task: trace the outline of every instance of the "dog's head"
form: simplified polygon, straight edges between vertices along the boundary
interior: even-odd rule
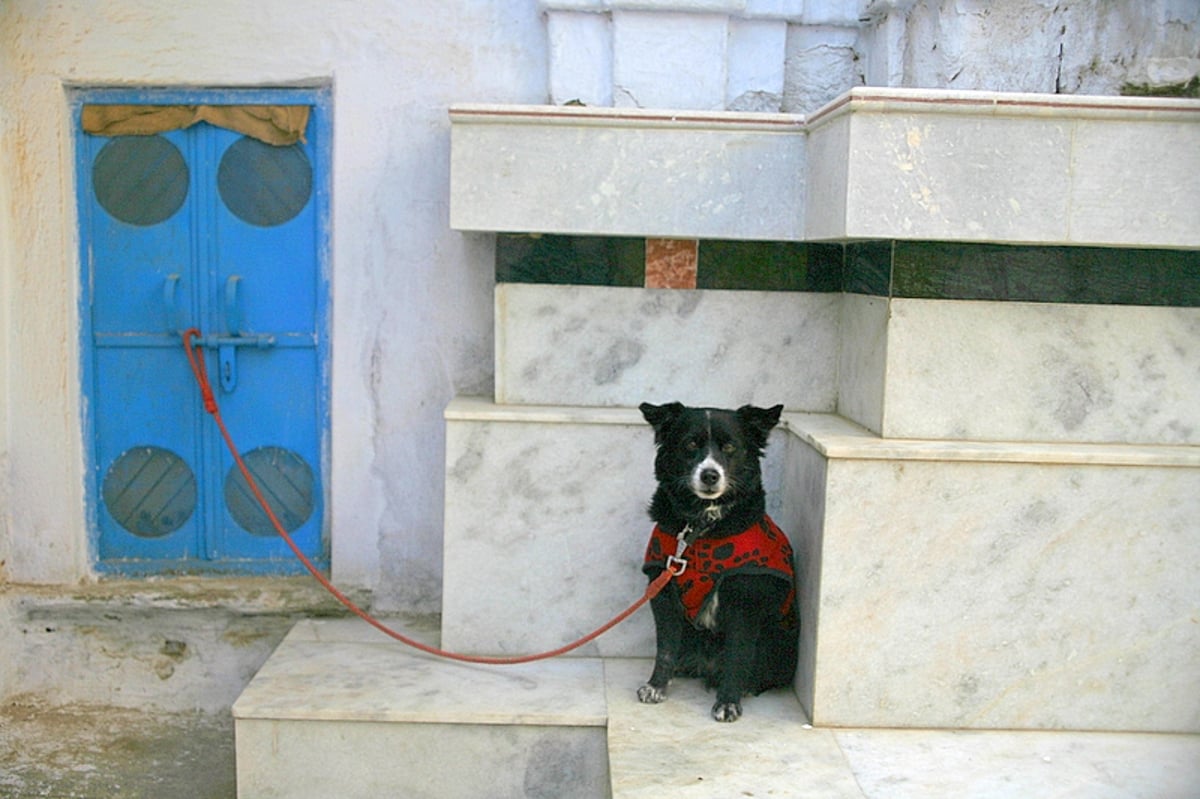
[[[746,405],[735,411],[711,408],[693,408],[675,402],[663,405],[641,404],[640,411],[654,429],[657,449],[655,472],[659,484],[675,491],[685,490],[706,503],[732,501],[741,491],[761,491],[761,473],[759,462],[770,431],[778,423],[783,406],[777,405],[769,409]]]

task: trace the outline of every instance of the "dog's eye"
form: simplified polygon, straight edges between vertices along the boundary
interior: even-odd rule
[[[728,455],[733,454],[736,450],[736,445],[731,442],[728,442],[722,446],[722,452]]]
[[[699,440],[695,438],[689,438],[685,443],[686,448],[690,451],[694,451],[698,449],[700,445]]]

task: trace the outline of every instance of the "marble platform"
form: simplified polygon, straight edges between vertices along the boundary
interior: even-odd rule
[[[809,182],[806,234],[810,239],[893,238],[928,240],[1194,247],[1200,240],[1200,101],[1162,98],[1100,97],[872,88],[855,88],[807,118]]]
[[[839,726],[1177,731],[1200,732],[1200,587],[1194,568],[1200,560],[1200,447],[1012,444],[884,440],[836,416],[795,414],[785,420],[794,437],[788,459],[786,507],[802,582],[802,648],[796,690],[816,724]]]
[[[993,797],[1063,795],[1086,797],[1190,797],[1200,784],[1200,736],[1037,732],[984,732],[813,728],[791,692],[775,691],[744,700],[745,715],[735,724],[718,724],[710,719],[711,695],[694,680],[675,680],[665,704],[642,705],[634,694],[653,664],[647,659],[568,658],[517,667],[465,667],[408,650],[357,620],[351,619],[300,622],[258,674],[234,707],[239,799],[270,797],[575,797],[724,799],[731,796],[813,796],[854,799]]]
[[[1200,588],[1192,569],[1200,559],[1200,447],[885,439],[835,414],[788,413],[768,446],[765,473],[770,511],[793,540],[802,595],[801,656],[796,688],[804,707],[819,724],[845,726],[1200,731]],[[448,407],[443,637],[448,646],[466,651],[515,653],[555,648],[598,626],[636,598],[644,585],[639,566],[649,526],[643,510],[653,484],[651,432],[634,409],[508,406],[460,398]],[[648,656],[652,653],[652,624],[642,613],[586,649],[584,654]]]
[[[803,240],[889,239],[1196,248],[1200,243],[1200,103],[1193,99],[1074,96],[857,87],[809,116],[587,107],[466,105],[451,107],[451,226],[466,230],[740,239]]]

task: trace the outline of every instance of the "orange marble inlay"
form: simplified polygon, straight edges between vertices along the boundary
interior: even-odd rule
[[[648,239],[645,243],[645,288],[672,288],[693,289],[697,286],[698,241],[693,239]]]

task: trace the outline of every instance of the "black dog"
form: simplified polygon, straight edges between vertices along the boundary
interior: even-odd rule
[[[672,676],[701,677],[717,692],[712,714],[717,721],[736,721],[742,713],[741,696],[791,684],[797,663],[798,631],[792,551],[787,539],[766,514],[760,460],[771,429],[779,422],[782,405],[767,409],[746,405],[736,411],[643,403],[639,409],[655,431],[657,488],[648,512],[656,525],[647,549],[643,570],[653,581],[669,563],[678,572],[677,551],[682,543],[687,566],[651,602],[656,629],[656,657],[652,676],[637,692],[642,703],[662,703]]]

